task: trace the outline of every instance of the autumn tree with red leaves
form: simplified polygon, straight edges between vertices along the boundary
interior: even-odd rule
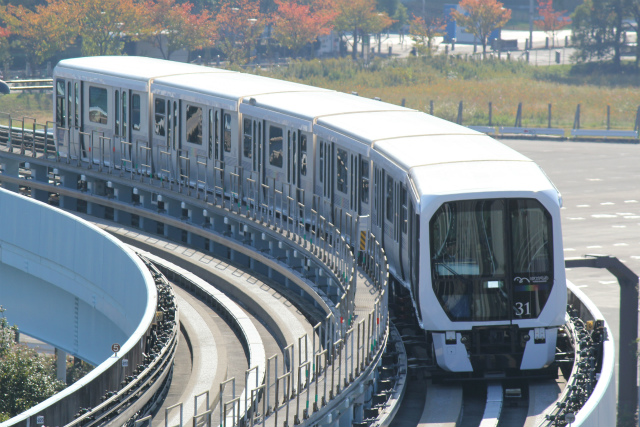
[[[212,14],[208,10],[203,10],[198,14],[191,13],[194,5],[189,2],[179,4],[174,0],[148,0],[146,8],[148,14],[150,35],[152,42],[160,51],[164,59],[170,59],[172,53],[181,49],[194,50],[212,46],[216,36],[215,25]]]
[[[330,34],[333,27],[332,21],[336,17],[337,13],[331,6],[331,2],[327,2],[317,1],[310,4],[301,4],[297,3],[293,0],[275,0],[278,9],[273,16],[274,29],[273,34],[274,39],[291,51],[293,56],[297,56],[300,50],[309,43],[316,41],[318,37]]]
[[[78,13],[64,0],[49,0],[45,5],[36,5],[35,11],[26,8],[21,5],[17,6],[10,4],[0,7],[0,20],[4,22],[6,26],[4,30],[0,27],[0,31],[5,33],[5,41],[9,33],[15,36],[15,45],[23,50],[32,66],[36,66],[56,53],[64,49],[75,40],[78,23]],[[2,46],[2,34],[0,34],[0,46]]]
[[[338,14],[334,21],[335,27],[343,36],[348,33],[352,34],[353,45],[352,54],[354,60],[357,56],[357,50],[358,42],[362,41],[364,50],[365,37],[371,34],[377,34],[394,23],[395,21],[389,17],[386,12],[379,12],[376,8],[376,0],[334,0],[335,8]]]
[[[409,32],[416,45],[418,51],[428,55],[431,54],[435,38],[443,35],[446,28],[446,23],[443,17],[431,17],[426,20],[422,17],[418,16],[414,16],[409,22],[410,27]]]
[[[261,14],[259,2],[250,0],[231,0],[223,3],[220,8],[215,20],[218,38],[215,45],[226,55],[228,61],[233,64],[243,64],[251,60],[251,53],[257,41],[261,36],[269,20],[268,16],[262,13]]]
[[[553,7],[553,0],[538,0],[538,12],[542,19],[534,21],[535,26],[551,36],[553,45],[555,46],[556,33],[560,30],[571,24],[571,19],[565,15],[568,11],[555,11]]]
[[[467,32],[472,34],[481,42],[483,50],[483,57],[486,56],[486,49],[488,38],[492,31],[505,25],[511,17],[511,10],[503,8],[503,3],[496,0],[461,0],[459,6],[463,9],[463,13],[453,9],[450,16],[455,20],[457,24],[465,28]]]

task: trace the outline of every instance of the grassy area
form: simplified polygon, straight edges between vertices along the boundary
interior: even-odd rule
[[[610,108],[610,125],[612,129],[633,130],[640,101],[640,74],[630,65],[617,73],[601,64],[588,64],[577,66],[534,67],[522,62],[492,61],[475,61],[441,55],[430,57],[421,57],[390,61],[378,59],[366,65],[348,58],[305,61],[295,61],[286,67],[252,70],[258,74],[333,89],[349,93],[354,91],[365,97],[379,97],[386,102],[400,104],[404,98],[407,107],[429,112],[432,100],[435,115],[450,120],[456,120],[459,103],[463,101],[463,125],[488,125],[488,103],[492,102],[492,125],[514,126],[518,104],[522,103],[522,126],[546,127],[548,123],[548,104],[552,105],[551,127],[572,129],[577,105],[581,104],[581,128],[606,129],[607,104]],[[0,112],[9,112],[14,117],[30,116],[43,123],[52,118],[51,94],[13,94],[0,96]]]
[[[256,70],[257,73],[346,92],[356,91],[360,96],[381,98],[388,103],[400,104],[404,98],[407,107],[429,112],[432,100],[434,115],[450,120],[456,120],[459,103],[463,101],[463,125],[488,125],[489,106],[492,102],[492,125],[514,126],[518,104],[522,102],[522,126],[544,127],[548,125],[548,105],[552,104],[551,127],[572,128],[577,105],[581,103],[581,128],[606,128],[607,105],[611,106],[610,123],[611,129],[633,129],[637,110],[640,105],[640,75],[631,67],[615,74],[605,67],[595,65],[536,67],[520,62],[492,61],[473,61],[439,55],[434,57],[411,58],[389,62],[378,60],[366,67],[348,59],[294,62],[291,66],[270,70]]]
[[[0,95],[0,113],[10,113],[13,119],[20,119],[24,117],[36,118],[37,122],[43,124],[47,121],[52,120],[52,97],[51,93],[14,93],[7,95]]]

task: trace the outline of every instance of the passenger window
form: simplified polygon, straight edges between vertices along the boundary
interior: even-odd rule
[[[400,189],[401,198],[402,220],[402,232],[406,234],[408,230],[408,209],[407,190],[405,186],[401,186]]]
[[[231,152],[231,118],[230,114],[224,114],[224,151],[227,152]]]
[[[347,151],[337,148],[337,190],[345,194],[347,193],[348,183],[347,184],[348,174],[348,166],[347,168],[348,156]]]
[[[386,219],[389,221],[393,221],[393,187],[394,183],[392,178],[387,177],[387,184],[386,207]]]
[[[307,172],[307,159],[308,161],[307,152],[307,136],[301,133],[300,138],[300,173],[302,176],[306,176]]]
[[[131,101],[131,112],[132,118],[131,116],[132,126],[133,130],[140,131],[141,113],[141,99],[139,94],[133,94]]]
[[[252,123],[250,119],[244,118],[243,123],[244,134],[243,149],[244,157],[251,159],[252,157]]]
[[[80,102],[80,96],[78,83],[75,83],[75,126],[78,127],[80,122],[79,122]]]
[[[65,91],[65,81],[58,79],[56,85],[56,122],[58,126],[64,127],[66,124],[66,114]]]
[[[155,99],[155,134],[161,136],[166,136],[166,124],[165,119],[166,121],[165,110],[166,112],[164,100],[160,99]]]
[[[89,87],[89,121],[96,123],[106,125],[108,120],[108,99],[107,88]]]
[[[187,105],[186,114],[186,138],[187,142],[193,144],[202,145],[202,108],[200,107],[191,106]]]
[[[369,163],[367,159],[362,159],[361,166],[361,187],[360,198],[362,203],[369,204]]]
[[[122,137],[126,139],[127,137],[127,125],[128,119],[127,114],[127,94],[124,90],[122,93]]]
[[[278,127],[270,126],[269,129],[269,163],[273,166],[277,167],[282,168],[283,164],[283,129]]]
[[[318,169],[319,175],[319,179],[320,183],[324,183],[324,145],[321,141],[320,145],[319,160],[319,171]]]
[[[115,136],[119,136],[120,132],[120,93],[117,89],[114,94],[115,108],[115,127],[114,134]]]

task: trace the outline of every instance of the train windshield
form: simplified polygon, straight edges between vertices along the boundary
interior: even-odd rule
[[[485,199],[449,202],[442,205],[430,220],[430,241],[432,282],[434,291],[441,305],[452,321],[467,321],[508,320],[539,317],[550,293],[553,282],[552,225],[551,216],[539,202],[533,199]]]

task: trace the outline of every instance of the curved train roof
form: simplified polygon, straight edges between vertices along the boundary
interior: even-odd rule
[[[339,92],[271,78],[176,62],[142,57],[113,56],[77,58],[61,61],[56,68],[56,74],[62,76],[81,71],[91,75],[90,82],[110,78],[116,81],[138,81],[138,88],[143,87],[149,90],[148,83],[152,80],[150,91],[160,94],[174,94],[178,92],[187,99],[198,102],[208,102],[213,97],[225,99],[224,108],[237,109],[237,103],[242,100],[241,109],[259,108],[267,114],[274,113],[295,117],[308,123],[319,134],[343,135],[366,145],[409,173],[420,194],[452,194],[470,191],[489,190],[514,191],[518,190],[545,191],[553,187],[539,167],[528,158],[482,133],[412,109]],[[509,176],[509,181],[500,177]]]
[[[101,56],[97,57],[85,57],[66,59],[59,62],[56,67],[58,73],[63,69],[74,70],[144,81],[161,76],[180,74],[205,73],[225,73],[240,74],[233,71],[159,59],[143,57],[115,56]]]
[[[231,73],[211,75],[212,74],[175,75],[158,78],[153,82],[152,90],[155,92],[170,88],[229,99],[237,101],[244,97],[270,93],[293,92],[332,92],[327,89],[317,88],[297,83],[249,74]]]

